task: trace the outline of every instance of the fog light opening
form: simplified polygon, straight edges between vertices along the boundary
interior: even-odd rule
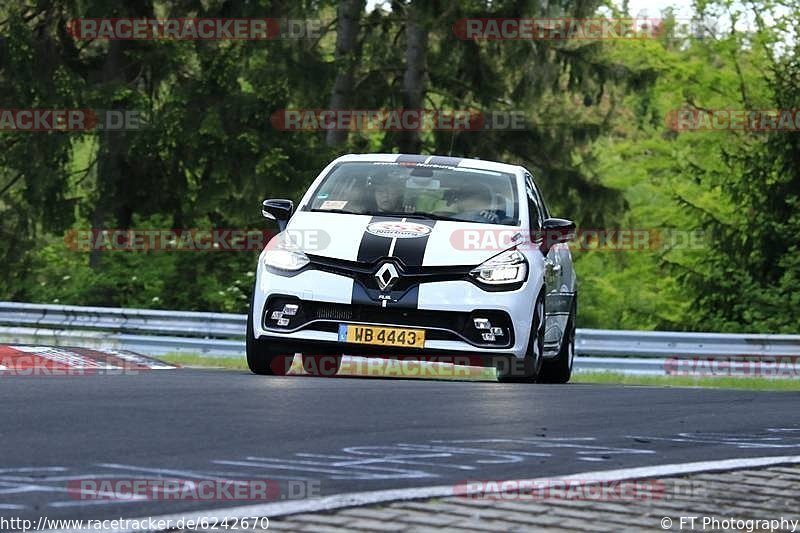
[[[473,321],[475,328],[479,330],[491,330],[492,326],[489,320],[485,318],[474,318]]]

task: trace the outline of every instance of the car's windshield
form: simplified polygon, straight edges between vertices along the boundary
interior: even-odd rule
[[[342,212],[372,215],[410,215],[461,221],[514,225],[518,223],[518,202],[514,177],[510,174],[494,171],[438,165],[388,163],[384,162],[351,162],[341,164],[334,168],[315,191],[305,210]]]

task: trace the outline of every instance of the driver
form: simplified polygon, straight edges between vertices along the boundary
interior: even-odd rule
[[[405,179],[407,176],[403,169],[393,168],[384,176],[379,176],[372,177],[371,182],[376,207],[379,212],[393,212],[402,211],[404,197]]]
[[[458,217],[467,220],[477,222],[499,223],[499,216],[491,209],[492,198],[490,190],[484,185],[480,183],[465,184],[457,193],[456,207],[459,212]]]

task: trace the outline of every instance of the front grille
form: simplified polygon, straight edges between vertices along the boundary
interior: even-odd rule
[[[350,307],[339,306],[335,304],[322,303],[314,304],[314,310],[313,315],[315,319],[328,320],[352,320],[353,313]]]
[[[506,312],[491,310],[477,310],[470,312],[456,312],[384,307],[365,305],[304,301],[291,297],[273,296],[268,302],[265,308],[264,319],[264,328],[279,331],[293,331],[303,329],[332,332],[338,331],[338,322],[349,322],[426,329],[428,338],[432,340],[464,340],[478,346],[506,347],[513,345],[513,330],[510,318]],[[482,332],[474,328],[473,318],[480,317],[489,319],[493,326],[504,328],[504,335],[492,342],[484,341],[481,336]],[[296,303],[300,306],[297,314],[291,317],[288,326],[278,327],[270,317],[274,311],[281,308],[285,303]]]
[[[471,313],[465,313],[407,309],[363,305],[310,302],[306,302],[304,306],[310,319],[329,320],[343,320],[379,324],[392,324],[404,326],[438,328],[461,331],[469,319]]]

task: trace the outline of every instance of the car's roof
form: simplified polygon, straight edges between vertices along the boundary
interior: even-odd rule
[[[344,155],[336,159],[333,163],[346,162],[395,162],[401,159],[410,162],[414,162],[444,165],[495,171],[517,174],[525,169],[517,165],[513,165],[491,161],[476,159],[447,156],[375,153],[369,154],[350,154]]]

